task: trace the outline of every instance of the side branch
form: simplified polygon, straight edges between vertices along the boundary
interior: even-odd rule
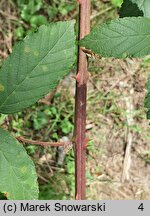
[[[28,144],[39,145],[45,147],[51,146],[54,147],[63,146],[67,146],[72,144],[72,142],[48,142],[38,141],[27,139],[21,136],[15,138],[20,142],[24,143],[25,145],[25,143]]]

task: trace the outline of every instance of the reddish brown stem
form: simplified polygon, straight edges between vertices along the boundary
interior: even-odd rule
[[[40,145],[44,147],[52,146],[55,147],[62,146],[66,146],[71,144],[71,142],[48,142],[38,141],[27,139],[23,137],[20,136],[15,138],[20,142],[30,144],[36,145]]]
[[[82,51],[82,48],[79,48],[78,57],[78,62],[77,77],[76,88],[75,109],[75,129],[74,133],[75,149],[75,165],[76,193],[76,199],[79,200],[85,199],[85,172],[86,150],[86,104],[87,92],[88,70],[88,65],[86,53]],[[79,39],[81,39],[85,37],[90,31],[90,0],[78,0],[79,4],[80,15],[79,34]]]

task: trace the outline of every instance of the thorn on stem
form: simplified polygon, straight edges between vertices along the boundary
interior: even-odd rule
[[[83,147],[84,151],[87,147],[88,145],[88,142],[91,141],[87,138],[85,138],[85,142]]]
[[[81,77],[79,73],[76,75],[76,80],[79,84],[80,83]]]
[[[76,76],[72,76],[73,80],[74,78],[79,84],[80,80],[80,76],[79,72]]]
[[[77,192],[76,197],[76,198],[74,199],[79,200],[79,197]]]

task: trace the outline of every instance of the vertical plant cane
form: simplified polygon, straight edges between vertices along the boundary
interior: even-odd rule
[[[74,133],[75,149],[75,188],[76,200],[81,200],[85,199],[85,191],[86,185],[85,187],[86,181],[85,176],[85,172],[86,150],[87,141],[86,136],[86,108],[87,92],[88,70],[88,61],[85,51],[84,53],[81,46],[78,50],[78,62],[76,80],[76,87],[75,108],[75,129]],[[79,40],[85,37],[90,31],[90,0],[78,0],[79,6],[79,14],[80,12],[79,21]]]

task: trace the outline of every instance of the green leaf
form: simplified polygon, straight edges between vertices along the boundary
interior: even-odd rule
[[[139,16],[150,17],[150,0],[124,0],[124,1],[121,7],[120,12],[120,17],[129,17],[136,16],[134,17]]]
[[[140,17],[134,18],[136,17],[127,17],[129,18],[125,18],[116,20],[100,25],[97,27],[93,29],[93,31],[82,40],[81,39],[80,45],[86,48],[87,49],[89,49],[98,54],[105,57],[114,57],[118,58],[135,57],[142,57],[146,55],[150,54],[150,19],[148,18]]]
[[[15,0],[20,10],[21,16],[21,18],[25,20],[26,22],[30,22],[31,17],[32,19],[32,15],[33,15],[38,11],[43,8],[43,0]]]
[[[25,34],[25,29],[21,26],[17,28],[15,32],[16,36],[19,38],[23,38],[23,37]]]
[[[147,108],[147,118],[150,119],[150,76],[148,77],[147,86],[147,95],[146,95],[144,103],[145,103],[145,107]]]
[[[123,1],[124,0],[111,0],[112,4],[116,7],[120,7]]]
[[[34,165],[31,159],[30,159],[22,145],[6,131],[1,128],[0,129],[0,192],[6,194],[7,198],[11,200],[27,200],[38,199],[38,191],[37,176],[36,174]]]
[[[24,41],[15,46],[12,54],[8,58],[0,71],[0,113],[12,113],[20,111],[25,108],[28,107],[37,101],[50,91],[54,89],[57,85],[59,80],[63,78],[68,73],[74,62],[75,58],[75,40],[74,25],[74,21],[70,21],[64,22],[53,23],[47,26],[44,25],[40,27],[38,32],[27,36]]]
[[[35,15],[31,17],[30,22],[30,23],[32,27],[35,27],[45,24],[49,23],[48,22],[45,16],[41,15]]]
[[[132,0],[125,0],[123,3],[119,12],[119,14],[121,18],[126,17],[133,17],[144,16],[143,11],[139,9],[138,5],[137,4],[132,2]]]

